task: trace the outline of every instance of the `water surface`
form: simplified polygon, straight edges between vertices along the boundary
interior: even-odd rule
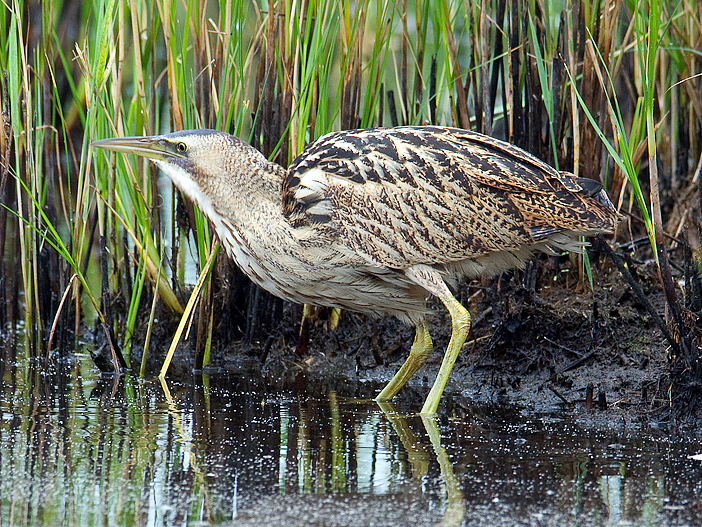
[[[251,373],[200,374],[178,381],[142,383],[133,378],[100,379],[87,357],[55,364],[50,374],[34,361],[4,361],[0,367],[0,525],[122,526],[221,525],[341,526],[360,525],[692,525],[702,525],[702,462],[687,457],[702,452],[701,437],[689,434],[672,437],[648,427],[622,422],[608,429],[580,426],[583,413],[558,411],[544,416],[494,405],[464,405],[462,412],[424,420],[402,405],[382,407],[368,399],[369,386],[345,382],[338,390],[308,383],[302,375],[292,385],[270,386]]]

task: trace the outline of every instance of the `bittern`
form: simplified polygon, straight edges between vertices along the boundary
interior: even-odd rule
[[[450,373],[469,331],[470,315],[448,288],[460,278],[493,275],[510,268],[522,268],[535,250],[547,252],[582,251],[585,244],[579,237],[613,230],[618,215],[599,182],[558,171],[513,145],[467,130],[424,126],[344,131],[328,134],[309,145],[287,170],[271,162],[251,146],[229,134],[212,130],[191,130],[150,137],[111,138],[92,143],[96,147],[150,158],[186,197],[193,201],[212,223],[223,246],[245,274],[264,289],[284,300],[378,315],[389,314],[416,326],[415,338],[405,363],[376,398],[381,401],[393,398],[430,356],[432,345],[426,322],[428,293],[440,299],[452,317],[452,334],[437,376],[420,413],[435,414]]]

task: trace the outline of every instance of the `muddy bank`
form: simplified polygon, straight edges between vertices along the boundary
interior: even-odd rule
[[[668,347],[644,305],[635,296],[612,264],[602,261],[593,266],[594,291],[583,287],[578,265],[567,258],[542,258],[527,270],[506,273],[496,278],[458,286],[457,296],[472,312],[472,332],[455,366],[439,411],[445,414],[460,413],[469,402],[501,402],[539,411],[588,409],[591,418],[635,422],[643,420],[667,421],[668,417]],[[306,350],[300,354],[298,309],[286,308],[279,330],[248,343],[241,339],[217,347],[208,370],[245,368],[273,385],[312,384],[320,390],[334,389],[348,396],[371,397],[392,377],[407,356],[415,330],[390,318],[374,319],[343,311],[338,326],[333,331],[323,313],[311,326]],[[434,341],[434,354],[398,396],[399,400],[419,408],[437,372],[449,337],[450,319],[441,304],[433,304],[428,326]],[[635,272],[655,310],[664,314],[664,299],[657,283],[654,264],[641,264]],[[183,347],[178,353],[169,375],[189,375],[192,355]]]

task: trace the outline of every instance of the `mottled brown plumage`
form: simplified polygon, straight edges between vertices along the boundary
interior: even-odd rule
[[[336,307],[378,315],[388,313],[417,326],[417,333],[408,361],[379,397],[391,398],[424,362],[432,349],[425,322],[427,292],[439,297],[449,310],[453,321],[452,338],[435,385],[424,406],[423,413],[434,413],[452,366],[469,329],[469,314],[453,297],[446,286],[458,278],[493,274],[512,267],[522,267],[534,251],[583,250],[579,236],[612,231],[617,214],[599,183],[556,170],[512,145],[469,131],[437,127],[402,127],[398,128],[335,132],[309,145],[287,170],[266,160],[260,153],[233,136],[209,130],[184,131],[152,138],[119,138],[95,142],[94,146],[151,157],[185,195],[194,201],[212,222],[227,252],[254,282],[279,297],[296,302]]]
[[[470,131],[433,127],[403,127],[399,128],[333,133],[310,145],[291,165],[283,182],[283,213],[294,227],[317,225],[374,262],[397,270],[418,264],[450,266],[469,275],[493,273],[522,261],[525,249],[577,250],[582,247],[576,235],[612,229],[614,216],[609,200],[595,181],[559,172],[524,151],[506,143]]]

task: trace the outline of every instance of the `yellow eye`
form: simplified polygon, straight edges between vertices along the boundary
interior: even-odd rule
[[[179,153],[183,153],[187,152],[188,148],[187,144],[182,142],[178,142],[180,143],[177,143],[176,148]]]

